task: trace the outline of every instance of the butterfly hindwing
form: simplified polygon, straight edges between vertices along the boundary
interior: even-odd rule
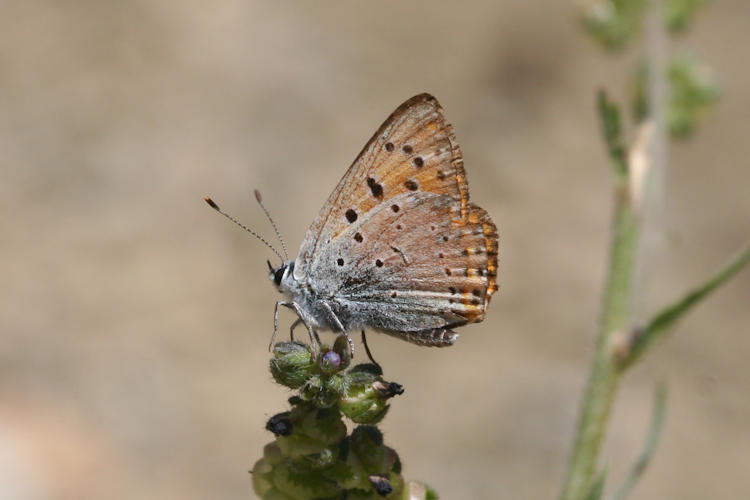
[[[393,331],[415,331],[481,321],[494,288],[496,272],[496,228],[482,208],[469,204],[470,222],[461,223],[455,217],[457,211],[452,197],[430,193],[417,193],[412,195],[399,195],[391,200],[391,205],[374,209],[323,250],[311,272],[316,276],[325,274],[327,286],[322,292],[339,304],[343,315],[353,324]],[[332,268],[327,262],[335,262]]]

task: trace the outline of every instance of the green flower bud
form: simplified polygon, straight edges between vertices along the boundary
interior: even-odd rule
[[[361,365],[360,365],[348,373],[349,389],[346,395],[341,400],[339,404],[340,411],[353,421],[357,423],[375,424],[381,420],[385,415],[389,406],[376,388],[381,388],[383,381],[379,382],[374,374],[368,371],[357,370]]]
[[[401,474],[391,472],[388,476],[390,484],[391,484],[393,491],[390,498],[397,498],[401,493],[404,487],[404,480]]]
[[[317,469],[304,466],[299,462],[295,462],[287,460],[274,467],[272,481],[276,489],[294,499],[305,500],[324,497],[332,497],[340,494],[341,492],[337,484],[320,473]]]
[[[308,455],[304,457],[306,463],[310,468],[317,469],[322,469],[331,466],[334,462],[336,458],[333,452],[328,447],[319,453],[313,454]]]
[[[263,459],[267,462],[272,465],[279,463],[283,460],[284,456],[279,446],[276,442],[273,442],[266,444],[263,450]]]
[[[274,345],[273,352],[274,356],[270,362],[270,366],[272,375],[277,382],[290,388],[296,389],[302,386],[312,374],[314,369],[314,365],[309,347],[303,344],[292,342],[282,342]]]
[[[369,486],[368,482],[368,489],[351,489],[347,491],[347,495],[346,500],[374,500],[377,496]]]
[[[389,409],[389,405],[375,395],[373,390],[354,393],[349,397],[342,399],[339,405],[341,412],[356,423],[367,424],[375,424],[381,421]]]
[[[330,390],[326,385],[317,392],[312,394],[312,400],[313,404],[319,408],[329,408],[335,405],[339,399],[339,395]]]
[[[325,378],[324,382],[326,389],[330,392],[334,394],[338,397],[343,397],[347,392],[349,388],[349,378],[343,375],[339,374],[335,374]]]
[[[301,425],[302,432],[312,439],[317,441],[326,445],[332,445],[337,443],[345,437],[347,432],[346,426],[341,417],[340,413],[334,408],[327,408],[311,412],[302,420]]]
[[[319,441],[311,438],[298,432],[296,432],[288,437],[281,437],[277,438],[278,445],[282,453],[285,457],[298,458],[308,455],[322,452],[327,446]]]
[[[272,489],[273,485],[272,485],[270,476],[272,471],[272,463],[264,457],[257,461],[252,470],[252,483],[255,493],[260,497],[264,498],[268,491]]]
[[[276,435],[275,441],[264,446],[263,457],[254,465],[252,478],[254,491],[262,500],[355,500],[402,499],[407,492],[412,494],[411,484],[404,486],[398,454],[391,448],[384,446],[381,432],[372,425],[359,425],[348,437],[343,415],[360,424],[373,424],[382,419],[389,407],[387,401],[404,390],[399,384],[383,380],[381,370],[375,364],[361,364],[344,373],[351,361],[346,336],[339,336],[331,348],[324,346],[313,356],[311,348],[297,342],[283,342],[275,345],[270,366],[274,379],[281,384],[300,391],[289,399],[290,409],[270,418],[265,427]],[[420,500],[437,497],[424,495],[433,492],[422,486]]]
[[[362,488],[367,486],[366,476],[363,472],[361,463],[358,458],[354,453],[350,453],[350,437],[347,437],[339,443],[339,458],[342,462],[342,472],[343,477],[339,477],[338,481],[340,486],[344,489],[349,490],[356,488]]]
[[[363,373],[372,375],[373,377],[377,377],[382,375],[382,369],[378,366],[371,363],[362,363],[364,364],[359,364],[352,368],[349,373],[351,374],[358,373]]]
[[[290,497],[283,493],[282,493],[275,489],[271,489],[261,498],[264,500],[297,500]]]
[[[352,432],[351,439],[351,452],[355,454],[359,459],[365,472],[369,475],[376,474],[381,474],[388,471],[384,468],[385,450],[383,443],[382,433],[376,427],[369,425],[360,425]]]
[[[347,473],[345,478],[339,479],[339,484],[342,488],[350,491],[355,488],[368,488],[367,476],[362,469],[362,464],[354,453],[350,453],[344,459],[344,463]]]
[[[301,388],[300,395],[304,400],[308,401],[312,401],[317,395],[317,394],[323,390],[323,381],[321,375],[313,375],[307,379]]]
[[[344,335],[339,335],[336,339],[333,346],[333,350],[340,355],[342,363],[341,364],[340,370],[346,369],[349,365],[351,361],[351,353],[348,338]]]
[[[343,390],[342,382],[337,379],[341,376],[335,375],[330,376],[320,375],[313,375],[307,381],[300,390],[300,394],[302,398],[311,402],[315,406],[319,408],[327,408],[336,404],[340,396],[339,391]]]

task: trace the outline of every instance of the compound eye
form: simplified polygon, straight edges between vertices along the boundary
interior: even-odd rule
[[[276,286],[280,286],[281,282],[286,270],[286,266],[282,264],[274,273],[274,281],[276,285]]]

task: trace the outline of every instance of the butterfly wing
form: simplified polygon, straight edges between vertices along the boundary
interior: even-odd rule
[[[481,321],[494,289],[497,256],[496,229],[486,212],[472,204],[468,205],[469,215],[466,221],[456,219],[457,210],[452,197],[429,192],[395,196],[387,206],[377,207],[343,233],[341,238],[325,249],[319,265],[312,269],[315,274],[326,272],[330,283],[337,283],[338,289],[330,290],[342,316],[353,326],[366,326],[397,332],[417,331]],[[335,262],[335,270],[324,264],[326,260]],[[399,207],[398,213],[393,211],[394,205]]]
[[[451,126],[445,122],[442,108],[433,96],[422,94],[410,99],[396,109],[370,140],[335,189],[308,231],[295,264],[294,278],[314,286],[318,295],[333,297],[342,304],[341,315],[352,316],[349,322],[394,331],[412,331],[481,320],[492,293],[496,290],[497,238],[496,228],[485,211],[469,202],[468,187],[461,153]]]

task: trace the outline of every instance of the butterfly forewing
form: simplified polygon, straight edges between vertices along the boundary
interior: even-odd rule
[[[468,199],[468,191],[461,152],[456,142],[452,127],[445,123],[442,109],[437,100],[429,94],[421,94],[408,100],[395,110],[372,137],[334,190],[307,232],[297,260],[294,276],[299,279],[306,274],[310,262],[318,249],[328,244],[351,224],[374,207],[400,194],[417,191],[431,192],[453,196],[464,212]]]
[[[318,294],[337,299],[344,310],[358,311],[359,316],[352,321],[391,331],[410,331],[481,321],[490,297],[496,288],[497,234],[494,225],[484,210],[470,203],[462,156],[451,126],[445,123],[442,109],[435,98],[422,93],[405,102],[389,117],[368,143],[337,186],[308,231],[297,259],[294,277],[315,286]]]

